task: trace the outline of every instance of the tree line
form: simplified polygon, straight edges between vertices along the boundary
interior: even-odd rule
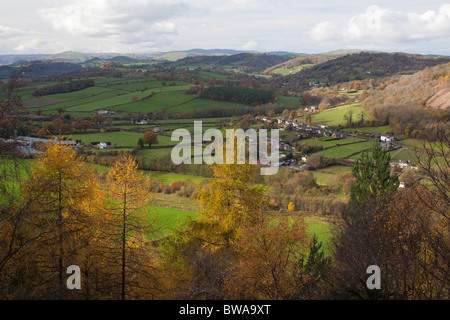
[[[242,87],[227,87],[213,86],[202,90],[200,96],[203,98],[231,102],[239,103],[247,105],[260,105],[274,102],[276,96],[273,92],[265,90],[254,89]]]
[[[71,81],[67,83],[63,83],[50,86],[42,87],[34,91],[32,94],[35,97],[40,97],[45,95],[49,95],[61,93],[65,93],[77,91],[91,87],[95,85],[95,80],[78,80],[76,81]]]

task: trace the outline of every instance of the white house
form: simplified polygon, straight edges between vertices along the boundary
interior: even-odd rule
[[[390,142],[394,141],[394,136],[386,135],[382,135],[381,134],[380,139],[382,142],[386,142],[390,143]]]
[[[97,148],[103,150],[108,148],[108,144],[104,142],[100,142],[97,146]]]
[[[138,120],[137,124],[142,125],[147,125],[148,124],[148,120],[147,119],[143,119],[139,121]]]

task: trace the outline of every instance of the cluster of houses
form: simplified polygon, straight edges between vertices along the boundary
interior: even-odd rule
[[[33,137],[23,136],[18,136],[15,141],[20,143],[19,150],[23,153],[29,155],[38,154],[43,153],[39,149],[38,144],[42,144],[44,145],[50,143],[55,143],[69,146],[73,148],[77,148],[82,147],[80,143],[74,140],[56,139],[58,138],[50,139],[45,139]]]
[[[397,162],[392,162],[391,161],[390,166],[396,168],[405,169],[405,168],[417,170],[419,168],[416,166],[412,165],[410,161],[409,160],[405,161],[400,160]]]
[[[346,134],[342,132],[334,132],[330,130],[328,125],[324,124],[319,125],[315,126],[306,124],[292,120],[282,118],[278,118],[277,122],[281,130],[285,130],[290,127],[295,130],[299,132],[298,139],[307,139],[311,137],[311,135],[318,135],[327,137],[342,138],[347,138]],[[254,119],[257,120],[267,122],[272,122],[273,120],[272,118],[265,116],[258,116]]]

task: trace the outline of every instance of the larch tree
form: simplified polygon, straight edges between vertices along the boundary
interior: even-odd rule
[[[246,225],[258,222],[267,201],[264,196],[264,188],[254,182],[255,174],[259,168],[253,165],[245,164],[223,164],[211,166],[215,177],[198,189],[197,198],[201,210],[200,214],[195,220],[188,219],[186,227],[188,232],[181,230],[166,241],[165,252],[166,269],[170,271],[168,276],[170,285],[175,287],[179,293],[176,298],[199,299],[197,298],[216,299],[225,298],[224,281],[227,270],[232,262],[236,259],[236,245]]]
[[[107,174],[106,181],[107,193],[110,199],[108,221],[105,221],[105,226],[109,231],[114,246],[112,252],[114,259],[112,263],[118,265],[119,269],[120,298],[124,300],[131,296],[131,289],[140,286],[136,279],[140,273],[144,274],[151,262],[150,258],[151,254],[146,250],[145,241],[151,230],[152,225],[148,218],[152,197],[150,190],[150,176],[144,177],[143,172],[138,170],[136,161],[130,154],[123,154],[116,162]],[[119,260],[118,264],[115,262]]]
[[[46,231],[46,236],[40,239],[39,249],[35,255],[48,265],[44,269],[56,271],[50,274],[50,279],[56,272],[57,284],[56,297],[63,298],[63,290],[65,286],[66,268],[72,264],[77,265],[77,255],[81,246],[80,241],[85,234],[89,234],[93,213],[86,210],[87,204],[95,199],[100,191],[95,181],[95,173],[93,169],[85,166],[83,160],[77,155],[75,150],[70,147],[56,143],[52,143],[47,146],[45,154],[38,160],[38,165],[32,169],[31,177],[29,183],[24,185],[22,192],[27,202],[29,199],[29,209],[33,214],[33,221],[41,229]]]

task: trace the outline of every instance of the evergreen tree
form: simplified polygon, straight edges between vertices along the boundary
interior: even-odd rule
[[[350,204],[350,210],[352,214],[361,202],[368,197],[373,198],[382,199],[397,189],[399,184],[398,176],[392,176],[390,172],[390,157],[389,153],[382,149],[379,143],[375,142],[372,148],[371,152],[364,152],[361,157],[357,160],[355,165],[352,170],[355,180],[351,187]]]

